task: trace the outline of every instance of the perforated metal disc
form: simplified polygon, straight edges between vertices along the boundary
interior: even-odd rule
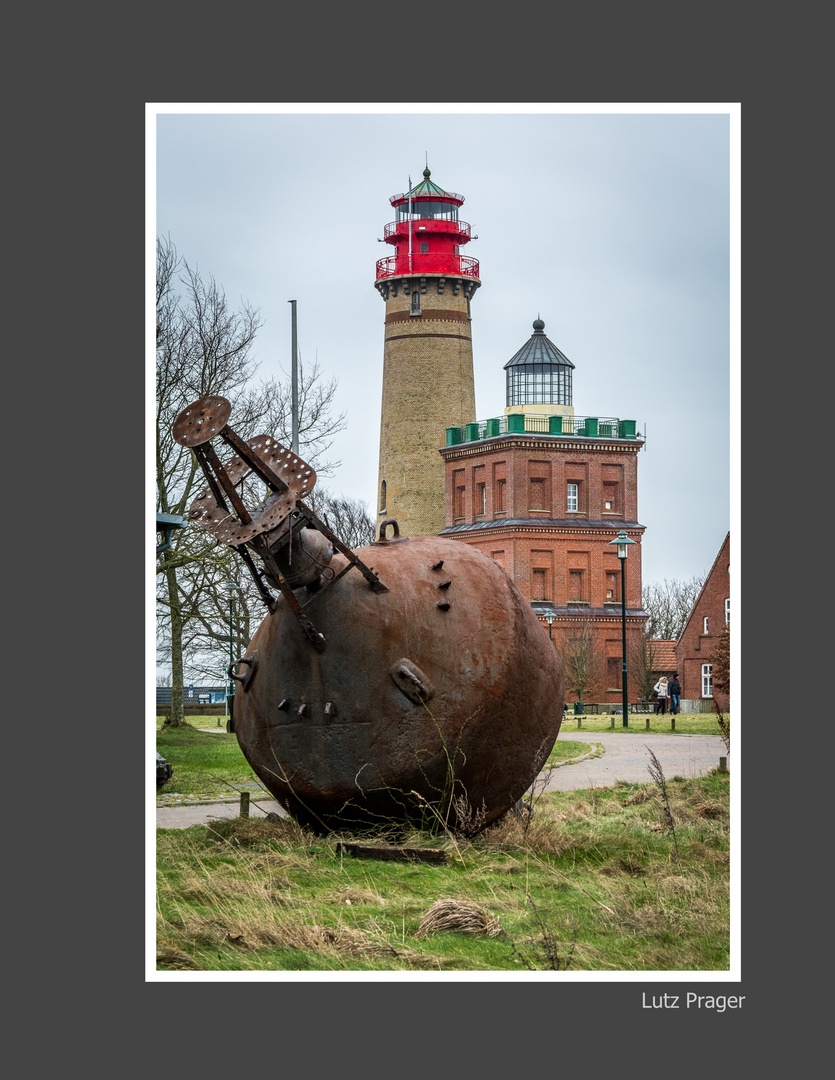
[[[219,505],[208,487],[199,494],[189,509],[189,520],[212,531],[221,542],[234,545],[242,544],[258,535],[276,528],[289,516],[298,500],[303,498],[315,487],[316,475],[312,468],[285,446],[267,435],[261,435],[247,441],[247,445],[287,486],[287,492],[272,492],[267,498],[250,512],[253,520],[246,524],[239,522],[236,516]],[[224,463],[223,467],[233,484],[237,485],[252,469],[240,456],[236,455]]]
[[[231,403],[223,396],[208,396],[191,404],[179,414],[172,428],[173,437],[178,444],[191,447],[208,442],[225,427],[231,412]]]

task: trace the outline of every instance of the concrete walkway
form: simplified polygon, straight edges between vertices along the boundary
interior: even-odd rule
[[[565,791],[598,786],[609,786],[619,781],[646,783],[652,781],[648,770],[650,749],[654,752],[667,779],[680,776],[689,778],[702,775],[719,766],[720,757],[728,757],[721,735],[661,735],[651,732],[644,733],[588,732],[560,732],[560,740],[602,745],[605,751],[601,756],[563,765],[550,771],[550,775],[545,791]]]
[[[650,749],[654,752],[667,779],[679,776],[688,778],[702,775],[719,766],[720,758],[728,756],[720,735],[663,735],[651,732],[646,733],[590,732],[560,732],[560,740],[599,744],[605,749],[600,757],[590,757],[548,770],[547,791],[562,791],[609,786],[617,782],[648,783],[651,779],[648,769]],[[156,813],[157,828],[185,828],[219,819],[237,817],[240,812],[239,800],[201,805],[158,807]],[[272,811],[284,816],[285,812],[275,800],[254,792],[250,795],[250,818],[257,819]]]

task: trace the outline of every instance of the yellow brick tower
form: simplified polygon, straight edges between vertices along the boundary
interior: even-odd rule
[[[375,285],[386,303],[377,514],[377,524],[389,517],[397,520],[401,535],[414,537],[439,533],[445,526],[445,466],[438,450],[444,445],[447,426],[475,422],[475,407],[470,302],[480,283],[478,261],[460,254],[460,248],[473,237],[470,225],[457,217],[464,196],[445,191],[431,181],[428,167],[420,184],[389,199],[396,212],[396,220],[385,227],[384,241],[393,245],[397,254],[377,261]]]

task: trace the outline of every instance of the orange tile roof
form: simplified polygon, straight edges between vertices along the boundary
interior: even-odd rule
[[[677,662],[675,652],[676,640],[652,640],[650,644],[653,660],[653,670],[659,672],[673,671],[677,670]]]

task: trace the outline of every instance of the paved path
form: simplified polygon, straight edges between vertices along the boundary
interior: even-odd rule
[[[207,823],[213,820],[238,817],[240,812],[240,801],[235,801],[188,806],[164,807],[156,807],[156,828],[187,828],[194,825]],[[254,819],[261,818],[271,811],[286,817],[284,809],[268,796],[261,798],[253,794],[250,798],[250,817]]]
[[[649,748],[654,752],[667,779],[677,776],[692,777],[702,775],[719,766],[719,757],[728,757],[724,743],[720,735],[660,735],[653,733],[583,732],[562,732],[559,737],[561,741],[576,741],[602,745],[606,751],[600,756],[551,769],[546,791],[565,791],[596,786],[609,786],[620,780],[645,783],[651,780],[647,767],[650,763]]]
[[[677,776],[692,777],[703,775],[719,765],[719,758],[727,755],[722,737],[715,735],[661,735],[651,732],[563,732],[559,739],[603,745],[605,751],[601,756],[582,760],[550,770],[545,791],[563,791],[611,785],[618,781],[646,783],[651,780],[647,767],[650,762],[649,748],[655,753],[667,779]],[[237,817],[240,809],[238,800],[194,806],[157,807],[156,822],[158,828],[186,828],[216,819]],[[285,814],[279,804],[267,796],[261,798],[253,792],[250,803],[250,817],[259,818],[270,812]]]

